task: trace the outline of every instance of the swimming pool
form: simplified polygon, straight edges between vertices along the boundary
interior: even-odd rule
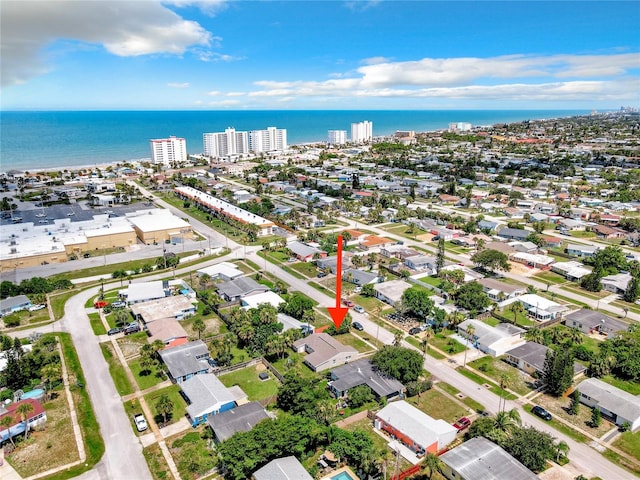
[[[344,471],[341,472],[335,476],[330,477],[331,480],[353,480],[353,478],[348,472]]]
[[[24,392],[22,396],[21,397],[22,400],[27,399],[40,399],[44,397],[44,393],[45,393],[43,389],[35,389],[33,390],[28,392]]]

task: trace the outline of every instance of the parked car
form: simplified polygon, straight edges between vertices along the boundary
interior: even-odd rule
[[[423,331],[422,330],[420,327],[414,327],[410,329],[409,332],[410,335],[416,335]]]
[[[124,333],[126,335],[130,335],[128,334],[136,333],[140,331],[140,326],[136,324],[137,325],[130,325],[126,327],[125,326]]]
[[[361,286],[357,286],[354,290],[354,293],[361,293],[362,289],[362,287]]]
[[[33,305],[27,310],[31,311],[31,312],[40,310],[46,308],[46,305],[42,304],[36,304],[38,305]]]
[[[357,322],[353,322],[352,325],[353,328],[359,331],[363,331],[364,329],[361,323]]]
[[[126,307],[126,303],[122,301],[117,301],[113,303],[112,302],[111,307],[116,308],[122,308]]]
[[[343,298],[342,301],[343,304],[349,308],[351,308],[355,306],[354,302],[351,301],[351,300]]]
[[[134,422],[136,426],[137,431],[140,432],[147,430],[148,426],[145,418],[143,414],[138,414],[134,415]]]
[[[117,334],[123,332],[123,328],[121,327],[117,327],[110,329],[107,333],[109,336]]]
[[[356,306],[355,305],[354,310],[359,313],[364,314],[365,312],[364,308],[361,306]]]
[[[537,405],[532,408],[532,413],[539,417],[544,419],[544,420],[548,421],[552,420],[552,415],[546,410],[542,407]]]
[[[327,273],[323,272],[319,272],[317,275],[317,278],[323,278],[327,276]]]
[[[456,421],[453,426],[459,431],[463,431],[464,430],[470,426],[471,422],[467,417],[462,417]]]

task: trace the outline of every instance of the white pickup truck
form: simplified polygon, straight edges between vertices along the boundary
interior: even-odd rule
[[[135,415],[134,416],[134,422],[139,433],[140,432],[145,431],[148,427],[146,420],[143,414],[137,414]]]

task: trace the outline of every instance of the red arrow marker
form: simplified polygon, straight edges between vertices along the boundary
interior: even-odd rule
[[[336,329],[338,329],[343,321],[349,309],[345,307],[341,307],[341,294],[342,272],[342,238],[340,235],[337,239],[337,260],[336,283],[336,307],[329,307],[328,310],[333,320]]]

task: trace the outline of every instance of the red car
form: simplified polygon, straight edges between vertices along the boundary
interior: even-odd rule
[[[459,431],[461,431],[469,427],[471,423],[471,421],[466,417],[462,417],[455,422],[453,426]]]
[[[355,306],[354,302],[350,301],[352,300],[344,299],[343,297],[342,302],[343,304],[348,307],[351,308]]]

